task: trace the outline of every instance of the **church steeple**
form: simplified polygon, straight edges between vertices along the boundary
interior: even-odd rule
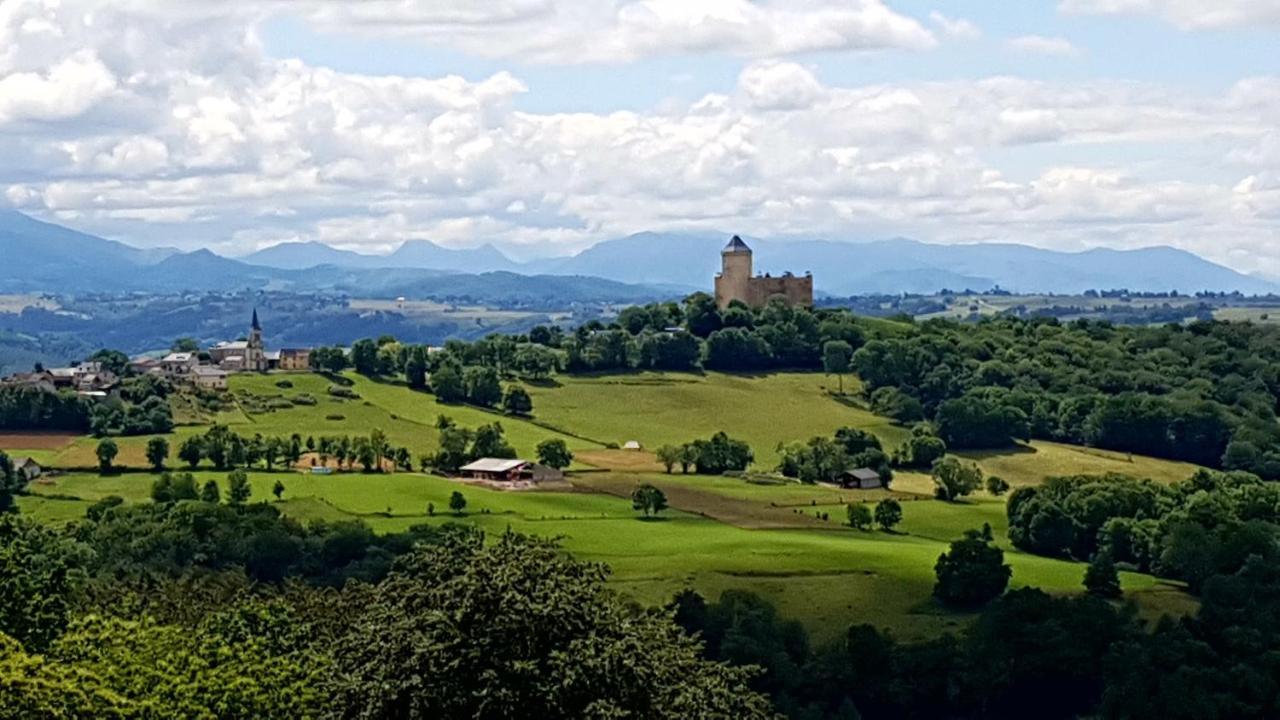
[[[261,331],[261,327],[259,321],[256,306],[253,310],[251,324],[251,329],[257,331]]]

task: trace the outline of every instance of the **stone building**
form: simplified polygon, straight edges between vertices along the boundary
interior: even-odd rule
[[[209,350],[209,354],[212,362],[225,370],[233,372],[263,372],[269,369],[269,366],[262,337],[262,329],[255,309],[252,314],[251,329],[246,340],[219,343]]]
[[[791,305],[809,307],[813,306],[813,277],[807,273],[802,277],[788,272],[776,277],[767,274],[753,276],[753,265],[752,250],[735,234],[722,251],[722,272],[715,277],[715,298],[718,306],[724,310],[733,300],[738,300],[754,308],[764,306],[773,296],[781,296]]]

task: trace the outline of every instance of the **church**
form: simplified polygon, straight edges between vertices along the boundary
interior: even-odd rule
[[[212,363],[229,372],[262,372],[269,369],[269,362],[262,338],[262,330],[255,307],[252,316],[250,332],[246,340],[218,343],[208,351]]]
[[[772,297],[783,297],[789,305],[813,307],[813,277],[807,272],[803,277],[787,272],[777,277],[766,274],[753,276],[753,254],[751,249],[739,236],[734,235],[722,251],[722,271],[715,278],[715,298],[719,308],[723,309],[736,299],[753,308],[764,307]]]

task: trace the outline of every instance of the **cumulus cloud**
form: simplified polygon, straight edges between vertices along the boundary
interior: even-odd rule
[[[1016,37],[1008,40],[1008,46],[1017,51],[1027,53],[1063,57],[1079,55],[1080,51],[1069,40],[1059,37],[1051,37],[1033,34]]]
[[[843,238],[898,234],[939,241],[1018,241],[1063,248],[1171,244],[1237,263],[1243,250],[1280,272],[1280,248],[1271,248],[1280,221],[1276,127],[1280,127],[1280,77],[1250,77],[1215,95],[1189,94],[1156,84],[1109,81],[1045,82],[1016,77],[861,85],[825,83],[810,65],[775,58],[748,61],[732,85],[683,104],[672,100],[658,110],[562,113],[521,111],[515,101],[529,90],[517,74],[498,71],[486,77],[361,75],[265,56],[254,38],[255,17],[234,6],[213,4],[199,17],[171,4],[157,7],[135,0],[75,13],[41,1],[0,5],[0,35],[19,47],[0,45],[0,82],[46,83],[43,111],[22,103],[6,105],[0,131],[0,192],[5,202],[49,219],[140,242],[243,252],[284,240],[314,240],[376,252],[413,237],[462,246],[491,242],[544,254],[577,249],[597,240],[645,229],[695,228]],[[493,9],[455,10],[443,3],[414,7],[462,28],[485,23]],[[1129,167],[1092,161],[1110,147],[1159,147],[1151,160]],[[505,5],[516,25],[558,4],[529,1]],[[54,70],[69,61],[85,71],[72,77]],[[1210,182],[1195,168],[1208,165],[1219,170]],[[29,99],[27,90],[0,97]],[[704,5],[725,12],[736,4]]]
[[[0,77],[0,124],[25,120],[40,121],[58,121],[79,116],[109,95],[116,87],[116,79],[91,50],[82,50],[73,53],[58,62],[46,72],[16,72]]]
[[[1154,16],[1186,30],[1218,29],[1236,27],[1255,27],[1261,25],[1280,27],[1280,5],[1272,0],[1060,0],[1059,9],[1064,12],[1082,14],[1137,14]]]
[[[880,0],[574,0],[502,0],[464,4],[436,1],[370,0],[358,3],[298,0],[289,6],[321,27],[393,34],[486,57],[519,57],[531,61],[561,64],[588,62],[619,63],[650,56],[717,51],[748,57],[767,57],[822,50],[928,49],[936,44],[935,35],[915,19],[892,10]]]

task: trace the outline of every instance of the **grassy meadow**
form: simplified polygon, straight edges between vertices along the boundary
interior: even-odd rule
[[[934,500],[928,475],[900,472],[891,491],[864,491],[663,473],[650,454],[605,448],[634,438],[650,449],[665,443],[681,443],[722,430],[753,445],[759,469],[772,469],[778,445],[851,426],[871,430],[891,448],[908,432],[849,401],[830,396],[836,381],[821,374],[792,373],[752,376],[641,373],[606,377],[564,377],[529,388],[534,400],[534,419],[514,419],[479,409],[438,403],[432,395],[349,374],[357,400],[329,397],[330,379],[314,374],[235,375],[230,393],[237,405],[217,418],[242,434],[291,435],[365,434],[375,426],[419,456],[437,446],[436,416],[445,413],[466,427],[499,420],[517,451],[528,457],[541,439],[562,437],[579,457],[568,486],[555,491],[504,491],[420,473],[312,475],[289,471],[250,473],[254,501],[265,501],[303,522],[359,519],[379,531],[397,531],[422,523],[464,522],[495,533],[508,529],[561,539],[566,549],[583,559],[608,563],[618,590],[644,603],[663,603],[685,586],[712,597],[729,588],[753,589],[776,603],[784,614],[802,620],[819,639],[833,637],[854,621],[888,626],[904,637],[926,637],[967,622],[965,616],[943,611],[930,600],[935,559],[965,530],[990,524],[1014,569],[1013,584],[1066,593],[1080,591],[1084,565],[1014,552],[1007,542],[1004,500],[981,494],[955,505]],[[94,471],[94,438],[0,436],[0,446],[12,455],[30,454],[53,467],[79,468],[35,482],[20,503],[23,511],[56,524],[79,519],[89,504],[110,494],[145,503],[155,476],[142,470],[146,437],[120,439],[123,474],[102,477]],[[1170,481],[1187,477],[1195,468],[1177,463],[1038,442],[1010,452],[965,455],[1016,486],[1034,484],[1057,474],[1119,472]],[[903,501],[904,521],[898,532],[860,532],[843,526],[846,502],[874,502],[891,494]],[[1185,611],[1193,603],[1174,587],[1147,576],[1127,574],[1122,577],[1127,593],[1147,615]],[[667,494],[671,507],[659,520],[644,520],[631,508],[630,491],[641,482],[656,484]],[[457,489],[469,500],[461,517],[448,513],[448,498]],[[175,448],[184,436],[205,431],[206,426],[180,426],[169,439]],[[201,483],[213,478],[225,484],[225,474],[202,468],[196,473]],[[300,393],[315,397],[316,405],[283,404]],[[270,493],[277,479],[286,486],[281,502]],[[846,391],[856,391],[856,379],[845,378]]]

